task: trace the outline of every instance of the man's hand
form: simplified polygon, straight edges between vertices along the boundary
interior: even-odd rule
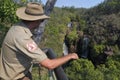
[[[72,58],[70,59],[78,59],[79,58],[77,54],[75,53],[71,53],[68,55]]]

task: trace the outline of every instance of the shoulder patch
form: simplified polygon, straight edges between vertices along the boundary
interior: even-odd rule
[[[32,41],[27,43],[27,47],[28,51],[33,52],[35,52],[33,51],[37,49],[37,46],[35,42]]]

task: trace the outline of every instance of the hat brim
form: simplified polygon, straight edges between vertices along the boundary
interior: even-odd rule
[[[47,19],[51,17],[44,15],[46,14],[40,15],[30,15],[25,13],[25,11],[26,7],[22,7],[18,9],[17,8],[16,14],[20,19],[25,20],[32,21],[36,20]]]

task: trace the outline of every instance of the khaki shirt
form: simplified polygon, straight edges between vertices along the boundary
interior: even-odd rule
[[[36,44],[31,37],[32,37],[32,34],[28,28],[21,22],[21,23],[15,25],[11,27],[6,36],[3,42],[2,49],[1,47],[0,63],[0,77],[6,80],[16,80],[25,76],[25,75],[29,70],[33,61],[39,63],[45,59],[47,58],[46,54],[42,51],[41,50]]]

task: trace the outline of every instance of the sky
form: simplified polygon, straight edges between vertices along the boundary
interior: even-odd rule
[[[104,1],[105,0],[57,0],[56,4],[54,5],[58,7],[64,7],[62,6],[66,7],[69,7],[74,6],[76,8],[88,8],[93,7]],[[47,0],[40,0],[45,4]]]

